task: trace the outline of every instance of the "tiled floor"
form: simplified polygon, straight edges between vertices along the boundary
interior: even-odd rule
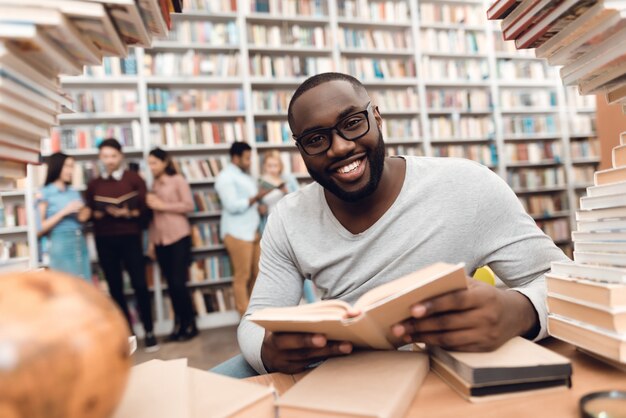
[[[159,339],[160,350],[154,353],[144,353],[141,340],[139,343],[137,351],[133,354],[134,363],[138,364],[153,359],[167,360],[181,358],[187,358],[190,367],[206,370],[240,353],[237,342],[236,335],[236,327],[226,327],[201,331],[197,337],[187,342],[179,343],[168,343],[162,342],[163,338]]]

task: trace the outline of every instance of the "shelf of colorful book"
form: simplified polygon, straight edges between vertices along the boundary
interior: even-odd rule
[[[480,25],[469,25],[462,23],[455,23],[433,22],[428,22],[421,20],[419,24],[421,29],[437,29],[454,30],[479,31],[485,31],[485,27]]]
[[[331,48],[320,48],[308,46],[292,46],[288,45],[284,46],[266,46],[248,45],[248,49],[250,53],[257,53],[278,54],[282,55],[285,54],[309,56],[316,55],[329,55],[333,52]]]
[[[174,147],[158,145],[160,148],[173,154],[195,154],[199,152],[213,153],[219,153],[228,152],[232,144],[225,143],[223,144],[206,144],[190,145],[172,146]]]
[[[371,50],[351,48],[340,48],[339,51],[342,55],[351,56],[370,57],[383,56],[414,57],[414,50],[402,50],[398,49],[394,50]]]
[[[536,134],[504,134],[504,142],[525,141],[548,140],[562,140],[562,133],[538,133]]]
[[[215,45],[199,42],[188,42],[166,41],[161,41],[157,42],[155,41],[150,51],[176,51],[197,50],[215,52],[232,52],[239,51],[239,45]]]
[[[217,111],[207,110],[205,111],[184,111],[167,113],[165,112],[149,112],[150,119],[159,120],[184,119],[232,119],[245,117],[245,111]]]
[[[198,11],[184,10],[184,12],[180,14],[172,14],[172,21],[176,22],[192,20],[208,21],[219,22],[228,22],[235,21],[238,16],[236,12],[214,12]],[[177,23],[173,23],[174,28]]]
[[[407,29],[411,27],[411,22],[409,21],[404,22],[382,21],[377,21],[365,19],[337,18],[337,22],[339,25],[348,27],[350,26],[354,27],[373,28],[405,28]]]
[[[497,80],[498,86],[502,88],[531,88],[535,87],[540,88],[546,87],[544,88],[554,87],[555,83],[553,80],[540,81],[536,80]]]
[[[232,77],[209,77],[193,76],[179,77],[175,76],[171,77],[161,76],[151,76],[146,78],[146,83],[150,86],[220,86],[239,87],[243,82],[242,78]]]
[[[131,113],[85,113],[63,114],[59,115],[59,121],[62,125],[76,123],[84,124],[91,123],[114,122],[120,122],[140,119],[140,113],[129,112]]]
[[[26,234],[28,231],[28,227],[26,226],[17,226],[13,227],[0,227],[0,236],[17,235]]]
[[[566,218],[570,216],[572,211],[566,210],[565,211],[561,211],[549,213],[535,214],[528,214],[535,220],[546,220],[560,218]]]
[[[454,114],[463,115],[485,115],[492,114],[494,110],[488,109],[468,109],[446,108],[428,108],[426,112],[430,115],[456,115]],[[383,113],[388,114],[387,110]]]
[[[429,79],[424,81],[425,87],[431,87],[442,88],[449,87],[453,88],[458,87],[458,88],[471,87],[482,87],[486,88],[490,87],[490,81],[478,81],[456,80],[441,80]]]
[[[414,87],[417,83],[417,78],[407,77],[400,77],[398,78],[381,78],[377,79],[371,78],[367,79],[362,79],[362,84],[366,87],[379,87],[383,88],[388,87]]]
[[[128,75],[126,76],[107,76],[103,77],[89,76],[77,76],[61,77],[61,82],[64,87],[81,87],[102,86],[113,87],[122,86],[120,87],[135,86],[139,82],[139,78],[135,75]]]
[[[329,23],[329,18],[322,16],[318,17],[314,16],[278,16],[265,13],[249,13],[245,16],[246,22],[252,23],[273,23],[281,25],[285,23],[302,24],[309,24],[311,25],[316,24],[323,25]]]
[[[197,282],[191,282],[186,283],[186,288],[191,289],[205,287],[217,286],[228,285],[232,284],[232,276],[231,278],[209,279],[203,281]],[[134,289],[126,289],[124,292],[126,296],[130,296],[135,294]],[[163,284],[159,290],[166,292],[168,291],[168,286]],[[155,287],[149,287],[147,291],[153,292],[155,291]]]
[[[26,192],[27,191],[19,189],[17,190],[6,190],[0,191],[0,198],[23,197],[25,196]]]
[[[547,167],[551,166],[562,165],[563,163],[562,161],[555,159],[546,160],[535,162],[507,162],[507,168],[515,169],[516,168],[524,168],[543,167]]]
[[[504,115],[534,115],[554,113],[558,113],[559,109],[556,107],[543,108],[523,107],[516,108],[509,108],[501,109],[501,113]]]
[[[281,149],[292,150],[296,151],[297,149],[294,141],[291,142],[285,143],[273,143],[257,142],[255,143],[255,147],[262,150]]]
[[[493,139],[488,137],[451,137],[447,138],[436,138],[431,139],[430,144],[441,144],[462,143],[483,143],[493,141]]]
[[[600,157],[590,157],[588,158],[582,158],[572,159],[571,163],[574,165],[591,164],[599,164],[601,160]]]
[[[471,52],[465,53],[461,53],[441,51],[423,51],[422,56],[432,57],[437,58],[442,58],[465,59],[486,59],[489,55],[486,53]]]
[[[597,133],[595,132],[570,132],[570,139],[593,138],[597,137]]]
[[[278,78],[264,77],[256,77],[254,76],[250,78],[250,82],[253,88],[257,86],[273,87],[277,88],[280,87],[284,87],[295,88],[303,82],[307,77],[282,77]]]
[[[542,187],[526,188],[517,188],[513,189],[516,194],[522,194],[545,193],[560,192],[568,190],[566,185],[559,185],[557,186]]]

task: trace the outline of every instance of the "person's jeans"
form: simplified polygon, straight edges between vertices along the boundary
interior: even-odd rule
[[[259,375],[247,362],[241,354],[240,354],[229,359],[209,370],[211,372],[230,377],[240,379],[251,377]]]

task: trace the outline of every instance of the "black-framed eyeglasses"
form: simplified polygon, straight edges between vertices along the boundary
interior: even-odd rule
[[[370,129],[369,111],[371,108],[371,102],[368,102],[365,110],[347,116],[332,127],[312,130],[294,138],[299,147],[309,156],[314,156],[322,154],[328,151],[332,145],[333,131],[336,131],[344,139],[350,141],[354,141],[366,135]]]

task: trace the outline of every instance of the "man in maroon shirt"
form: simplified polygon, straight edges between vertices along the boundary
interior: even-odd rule
[[[122,165],[124,160],[121,144],[115,139],[111,138],[103,141],[99,146],[99,158],[105,169],[103,175],[89,182],[86,192],[86,204],[91,211],[99,263],[102,269],[109,287],[110,294],[122,310],[132,331],[132,325],[123,288],[122,265],[129,275],[145,332],[145,341],[146,351],[156,351],[158,347],[153,331],[151,301],[146,282],[142,238],[143,220],[147,213],[146,200],[146,183],[136,172],[124,169]]]

